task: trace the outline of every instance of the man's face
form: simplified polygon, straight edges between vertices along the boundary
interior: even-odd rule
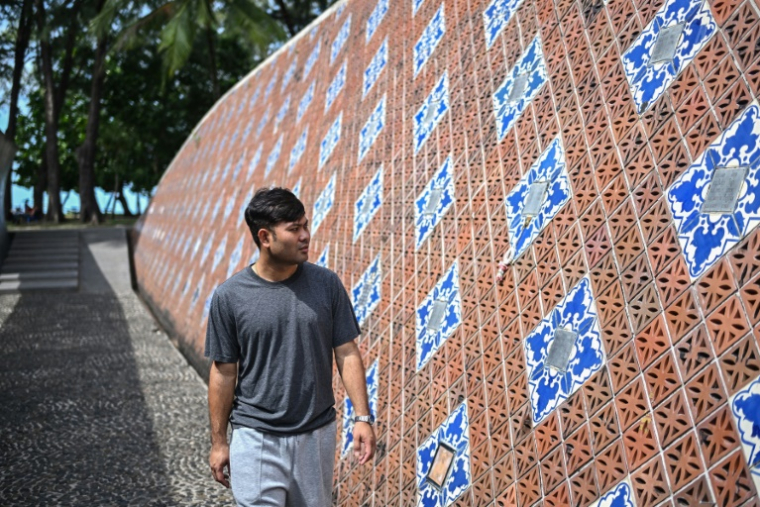
[[[269,234],[269,243],[270,255],[275,259],[284,264],[299,264],[307,261],[310,238],[309,225],[308,220],[305,216],[298,220],[293,222],[282,222],[273,227],[272,233]]]

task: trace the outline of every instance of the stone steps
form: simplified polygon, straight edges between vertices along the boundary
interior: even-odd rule
[[[0,269],[0,294],[5,294],[29,291],[78,291],[80,274],[79,231],[34,231],[30,232],[16,232],[8,254]]]

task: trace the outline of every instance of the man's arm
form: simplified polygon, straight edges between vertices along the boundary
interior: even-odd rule
[[[359,416],[370,415],[366,384],[365,372],[359,348],[353,340],[334,349],[337,367],[349,398],[354,407],[355,414]],[[375,436],[371,424],[358,422],[354,426],[354,453],[361,466],[373,458],[376,448]]]
[[[237,376],[237,363],[224,363],[213,361],[210,369],[208,391],[208,399],[211,429],[211,448],[209,461],[214,479],[228,488],[230,487],[229,480],[224,474],[225,467],[229,468],[229,445],[227,439],[227,427],[233,403]]]

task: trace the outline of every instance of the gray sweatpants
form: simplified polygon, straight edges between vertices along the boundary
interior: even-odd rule
[[[230,446],[230,477],[232,491],[237,505],[241,507],[263,506],[272,507],[327,507],[331,505],[334,459],[336,448],[336,422],[307,433],[288,436],[273,435],[247,428],[238,428],[233,431]]]

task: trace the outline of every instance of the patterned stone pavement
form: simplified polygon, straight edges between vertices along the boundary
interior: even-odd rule
[[[129,290],[104,290],[87,291],[87,284],[77,293],[27,293],[0,296],[0,505],[115,505],[232,505],[231,494],[212,480],[207,466],[208,434],[205,385],[158,327],[140,300]]]

